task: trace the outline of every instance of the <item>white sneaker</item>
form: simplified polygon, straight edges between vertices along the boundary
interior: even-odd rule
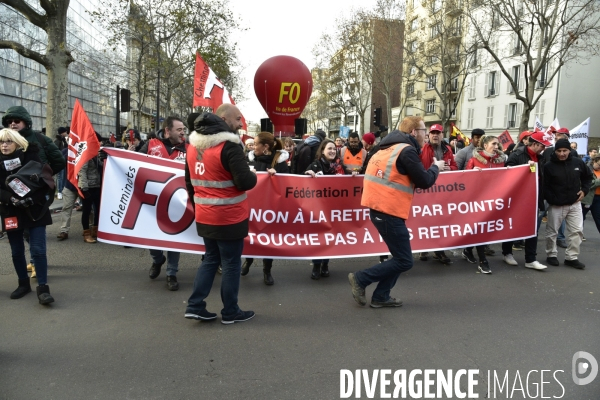
[[[57,195],[57,199],[60,200],[64,199],[63,198],[62,192],[61,194],[60,191]]]
[[[517,261],[515,260],[512,254],[506,254],[503,259],[505,263],[509,265],[516,266],[518,265]]]
[[[525,263],[525,267],[528,268],[539,270],[543,270],[547,268],[547,266],[542,264],[537,261],[536,261],[529,263]]]

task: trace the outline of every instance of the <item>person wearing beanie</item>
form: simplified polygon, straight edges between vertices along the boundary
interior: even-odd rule
[[[194,129],[194,122],[201,114],[199,113],[193,112],[189,114],[186,121],[187,123],[188,132],[191,134],[191,133]]]
[[[586,265],[578,260],[583,234],[583,219],[581,201],[587,194],[590,189],[593,175],[591,171],[579,157],[573,156],[569,141],[565,139],[560,139],[555,142],[554,150],[549,162],[545,163],[543,172],[544,180],[544,199],[549,203],[546,230],[546,252],[548,265],[559,266],[556,241],[559,227],[565,220],[567,229],[565,257],[564,264],[577,269],[584,269]]]
[[[366,160],[367,154],[367,150],[363,148],[362,143],[357,132],[351,132],[349,136],[347,145],[340,150],[339,153],[340,160],[347,174],[359,174],[363,169],[364,163]]]
[[[484,130],[478,128],[474,128],[471,133],[471,140],[469,146],[466,146],[456,153],[454,159],[456,163],[459,170],[464,170],[468,162],[473,155],[473,151],[479,147],[479,142],[481,138],[485,134]]]
[[[39,148],[39,155],[42,163],[49,163],[54,175],[66,168],[66,162],[61,152],[50,138],[32,129],[32,120],[30,115],[24,107],[20,106],[14,106],[7,109],[6,113],[2,116],[2,124],[5,128],[9,128],[17,131],[30,143],[36,143]]]
[[[220,264],[222,265],[221,294],[223,305],[221,312],[222,324],[232,324],[249,320],[255,316],[254,311],[242,311],[238,305],[238,297],[244,241],[249,229],[249,207],[246,192],[256,186],[257,177],[247,164],[240,137],[234,133],[241,127],[241,113],[235,105],[223,104],[214,113],[205,112],[194,121],[194,131],[189,138],[190,145],[186,152],[185,179],[187,192],[195,207],[196,230],[199,236],[203,238],[205,249],[205,256],[197,271],[191,295],[188,300],[184,318],[207,321],[215,320],[217,316],[206,309],[206,299],[210,294],[214,279]]]
[[[317,129],[314,134],[308,137],[304,142],[299,144],[294,151],[295,155],[292,161],[291,173],[303,175],[314,160],[315,161],[317,150],[326,137],[326,133],[322,129]]]

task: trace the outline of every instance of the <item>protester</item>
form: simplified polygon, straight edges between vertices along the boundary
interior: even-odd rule
[[[96,243],[99,219],[101,189],[102,177],[101,179],[102,166],[97,156],[84,163],[78,174],[78,185],[83,195],[82,199],[83,207],[82,213],[83,239],[86,243]],[[93,223],[90,227],[90,216],[93,207],[94,213]]]
[[[289,168],[287,165],[288,155],[287,151],[283,150],[283,145],[280,140],[276,138],[269,132],[260,132],[255,139],[255,151],[249,154],[249,159],[253,164],[256,171],[266,171],[272,176],[278,173],[289,173]],[[271,274],[273,259],[263,259],[263,267],[264,283],[267,285],[274,285],[274,280]],[[248,275],[249,269],[253,262],[253,258],[246,258],[241,270],[241,276]]]
[[[304,174],[310,164],[314,162],[318,148],[326,137],[326,133],[322,129],[317,129],[314,135],[309,136],[305,141],[296,146],[294,157],[292,160],[292,167],[291,172],[295,174]]]
[[[476,169],[480,170],[490,168],[500,168],[504,167],[506,157],[504,153],[498,149],[499,144],[497,136],[483,135],[479,142],[480,147],[473,151],[473,155],[469,160],[465,169]],[[476,248],[479,260],[478,268],[481,273],[488,274],[492,273],[487,260],[485,252],[485,245],[477,245]],[[472,264],[477,262],[473,254],[473,246],[463,249],[462,257]]]
[[[329,139],[324,139],[316,152],[315,159],[306,169],[305,174],[315,177],[321,175],[345,175],[345,170],[339,158],[337,158],[337,150],[334,142]],[[321,277],[329,277],[330,275],[328,267],[329,259],[313,259],[312,261],[313,267],[310,279],[317,280]],[[356,175],[356,170],[351,174]]]
[[[290,166],[291,168],[291,162],[294,155],[295,144],[293,139],[290,137],[286,137],[284,141],[284,149],[288,154],[288,159],[286,162],[288,166],[288,171]]]
[[[66,138],[68,134],[68,129],[64,127],[59,127],[57,131],[58,133],[54,142],[54,143],[61,152],[65,149],[68,149],[68,143]],[[56,191],[56,195],[57,199],[62,200],[63,196],[62,192],[65,185],[66,175],[66,168],[61,171],[55,175]]]
[[[1,129],[0,134],[0,213],[2,219],[2,226],[0,230],[6,232],[10,243],[13,263],[18,279],[18,288],[10,294],[11,299],[17,299],[21,298],[31,291],[30,279],[27,274],[27,264],[25,255],[24,234],[26,228],[29,232],[29,242],[31,254],[36,268],[38,282],[37,293],[39,303],[45,305],[52,303],[55,299],[51,296],[47,282],[46,226],[52,224],[52,218],[49,209],[52,188],[30,191],[21,197],[14,193],[6,182],[7,177],[16,173],[30,161],[40,162],[39,149],[36,143],[30,143],[15,130],[7,129]],[[7,121],[10,125],[13,121]]]
[[[486,133],[481,129],[477,128],[472,130],[471,135],[471,139],[470,144],[462,149],[456,154],[454,158],[456,163],[459,170],[464,170],[466,167],[468,162],[473,155],[474,150],[478,149],[480,138]]]
[[[532,135],[535,132],[529,131],[523,131],[519,136],[516,148],[526,147],[529,143],[529,140]]]
[[[591,183],[590,190],[581,202],[582,202],[582,218],[584,223],[588,212],[591,211],[595,224],[599,233],[600,233],[600,157],[597,155],[591,159],[592,171],[594,175]]]
[[[593,174],[581,159],[573,155],[568,139],[560,139],[555,142],[554,151],[549,162],[544,165],[544,199],[549,203],[548,214],[548,221],[546,225],[546,247],[547,261],[550,265],[558,266],[556,241],[558,230],[564,219],[566,223],[568,234],[566,238],[567,244],[564,264],[577,269],[584,269],[585,265],[578,260],[583,233],[583,221],[581,201],[590,190]]]
[[[223,325],[246,321],[254,317],[254,311],[242,311],[238,305],[238,296],[240,281],[241,257],[245,238],[248,234],[249,218],[249,207],[245,192],[255,187],[257,180],[256,175],[250,170],[245,158],[240,139],[234,132],[241,128],[242,114],[236,106],[229,104],[222,104],[216,111],[216,115],[206,112],[196,119],[194,127],[196,131],[190,135],[190,145],[186,154],[185,178],[188,194],[195,204],[195,217],[197,232],[203,239],[205,246],[205,257],[197,271],[192,294],[189,299],[184,318],[207,321],[216,319],[216,314],[207,311],[205,300],[210,293],[219,264],[222,264],[221,295],[223,306],[221,312]]]
[[[571,142],[570,145],[571,149],[575,150],[576,152],[577,150],[577,143],[575,142]]]
[[[58,233],[57,238],[61,241],[68,239],[68,235],[70,228],[72,213],[75,203],[79,196],[77,189],[68,179],[65,179],[65,185],[63,191],[63,206],[61,212],[61,225],[59,235]],[[66,160],[68,153],[68,148],[63,148],[62,153]]]
[[[582,158],[583,161],[587,164],[591,166],[591,162],[593,158],[594,158],[598,155],[598,151],[596,148],[592,147],[591,147],[589,148],[588,149],[588,154],[584,155]]]
[[[177,117],[170,116],[165,119],[163,126],[163,139],[154,138],[148,141],[140,150],[141,153],[147,154],[180,162],[185,162],[186,152],[187,148],[185,138],[186,128],[182,120]],[[178,267],[180,256],[180,252],[172,251],[167,251],[166,257],[161,249],[148,249],[153,261],[149,271],[149,279],[156,279],[160,274],[162,265],[167,262],[166,275],[166,281],[167,289],[171,291],[176,291],[180,288],[176,275],[178,271]]]
[[[347,146],[341,148],[339,152],[339,157],[345,170],[346,174],[351,174],[354,172],[360,173],[367,156],[367,150],[364,149],[358,134],[359,133],[353,132],[349,134]]]
[[[429,169],[435,160],[442,160],[445,164],[440,172],[455,170],[459,169],[458,168],[454,160],[454,156],[451,150],[443,139],[443,126],[439,124],[433,124],[429,130],[429,142],[424,144],[421,150],[420,158],[425,169]],[[433,258],[445,265],[450,265],[453,263],[443,250],[435,251]],[[428,261],[428,252],[421,252],[419,258],[422,261]]]
[[[541,155],[545,148],[551,145],[549,141],[545,139],[543,132],[537,132],[527,136],[527,145],[519,147],[509,156],[505,165],[508,167],[513,166],[529,164],[531,167],[535,167],[535,172],[538,178],[538,205],[537,209],[541,211],[545,210],[543,194],[543,158]],[[525,267],[537,270],[543,270],[548,267],[542,264],[537,261],[537,246],[538,240],[537,235],[524,240],[525,259]],[[502,244],[503,261],[509,265],[517,266],[518,262],[514,258],[512,251],[514,246],[512,241],[507,241]],[[538,211],[538,218],[537,233],[541,222],[541,212]],[[537,167],[534,166],[537,162]]]
[[[255,144],[255,140],[251,138],[248,138],[245,142],[244,146],[244,150],[246,155],[247,160],[248,159],[250,154],[254,152]]]
[[[395,285],[400,274],[411,269],[414,264],[410,244],[410,235],[405,224],[411,207],[414,187],[426,189],[434,185],[440,170],[444,165],[443,160],[436,160],[428,170],[424,169],[419,157],[420,149],[424,142],[426,128],[421,117],[407,117],[400,123],[400,131],[396,130],[388,134],[380,143],[380,150],[372,156],[366,170],[361,204],[370,209],[371,220],[391,252],[392,258],[366,269],[348,275],[354,299],[360,305],[366,305],[365,288],[375,282],[379,282],[373,294],[370,306],[374,308],[389,307],[400,307],[403,301],[390,296],[390,291]]]
[[[137,129],[128,129],[124,134],[125,145],[125,149],[132,151],[139,152],[142,147],[146,144],[142,141],[140,133]]]

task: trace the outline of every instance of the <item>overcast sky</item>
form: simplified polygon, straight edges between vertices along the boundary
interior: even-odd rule
[[[375,4],[376,0],[345,0],[341,1],[321,0],[286,1],[266,0],[230,0],[230,9],[240,17],[241,24],[249,29],[241,35],[233,38],[238,43],[240,63],[245,66],[244,77],[246,81],[246,90],[244,95],[249,100],[237,103],[246,120],[259,123],[261,118],[267,118],[266,114],[255,95],[253,85],[255,72],[264,61],[271,57],[279,55],[287,55],[295,57],[302,61],[311,70],[314,66],[314,61],[312,55],[312,49],[324,31],[332,32],[335,27],[335,21],[338,17],[347,16],[352,8],[372,8]]]

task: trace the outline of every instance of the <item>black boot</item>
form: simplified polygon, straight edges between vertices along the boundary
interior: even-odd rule
[[[321,266],[320,275],[322,277],[328,277],[330,276],[328,268],[328,262],[323,262]]]
[[[274,280],[271,274],[271,270],[273,261],[272,259],[263,259],[263,263],[264,283],[267,285],[272,285],[274,284]]]
[[[313,263],[313,267],[311,277],[311,279],[315,280],[319,280],[320,278],[321,263]]]
[[[245,276],[249,273],[249,269],[253,262],[253,259],[251,258],[246,258],[243,265],[242,264],[241,272],[241,276]]]
[[[46,305],[54,302],[54,298],[50,295],[50,293],[48,285],[40,285],[38,286],[37,287],[37,297],[38,295],[39,304]]]
[[[32,291],[29,278],[25,279],[19,279],[18,282],[18,288],[14,291],[11,293],[10,298],[13,299],[19,299],[26,295],[28,293]]]

